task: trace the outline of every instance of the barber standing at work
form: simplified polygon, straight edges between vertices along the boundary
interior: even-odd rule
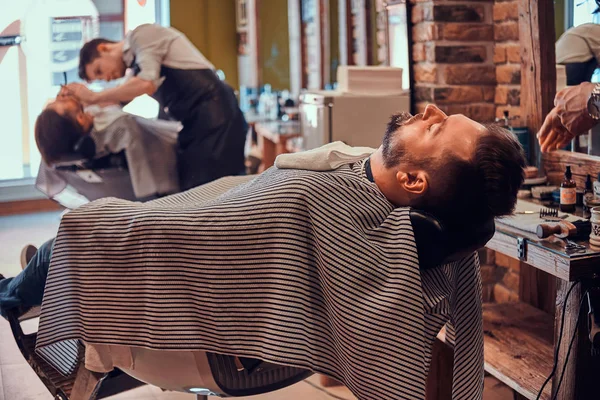
[[[122,41],[116,42],[105,39],[94,39],[84,45],[80,52],[79,76],[88,82],[96,80],[110,81],[124,76],[129,67],[135,75],[119,86],[99,92],[93,92],[83,85],[76,83],[67,84],[67,89],[87,105],[102,103],[126,103],[143,94],[152,96],[168,116],[181,122],[183,126],[178,139],[178,167],[181,190],[186,190],[225,176],[243,174],[245,169],[244,158],[244,148],[248,126],[231,87],[220,80],[214,71],[214,67],[182,33],[174,29],[146,23],[128,33]]]

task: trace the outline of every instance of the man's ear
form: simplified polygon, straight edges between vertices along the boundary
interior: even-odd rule
[[[426,193],[429,187],[429,177],[427,173],[422,170],[412,172],[408,172],[398,171],[396,175],[396,179],[398,183],[405,191],[414,195],[422,195]]]
[[[86,117],[84,113],[78,113],[77,118],[76,116],[76,121],[79,126],[83,128],[84,132],[86,127],[87,121]]]
[[[107,43],[100,43],[102,44],[98,44],[97,47],[98,52],[103,53],[107,52],[108,50],[108,48]]]

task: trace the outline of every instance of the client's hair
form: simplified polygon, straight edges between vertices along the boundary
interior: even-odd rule
[[[447,225],[454,226],[474,225],[482,223],[491,218],[508,215],[513,212],[517,198],[517,193],[524,180],[525,155],[522,146],[511,132],[499,126],[491,124],[486,126],[487,133],[478,138],[472,160],[466,161],[451,153],[439,159],[428,158],[418,160],[412,159],[410,154],[393,154],[397,165],[401,156],[416,167],[435,172],[431,177],[430,195],[424,197],[414,206],[431,213]],[[404,120],[398,116],[393,116],[387,130],[398,129]]]
[[[84,44],[80,51],[79,58],[79,62],[78,73],[80,78],[87,81],[88,79],[86,72],[86,66],[91,63],[101,55],[98,49],[99,45],[107,43],[115,43],[117,42],[106,39],[100,38],[96,38],[98,39],[93,39],[88,42]]]
[[[78,140],[83,136],[84,130],[78,123],[68,116],[61,116],[56,111],[49,109],[45,109],[38,117],[35,124],[35,140],[43,160],[48,164],[52,163],[67,155],[73,154],[73,149]]]

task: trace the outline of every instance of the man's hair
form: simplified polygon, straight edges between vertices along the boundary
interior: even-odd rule
[[[101,38],[97,38],[90,41],[84,44],[80,51],[79,58],[79,63],[78,72],[80,78],[87,81],[88,79],[86,72],[86,66],[91,63],[101,55],[98,49],[99,45],[107,43],[115,43],[117,42],[106,39]]]
[[[35,140],[43,160],[48,164],[56,162],[61,158],[68,155],[73,154],[75,145],[85,132],[81,126],[72,118],[68,116],[62,116],[52,109],[45,109],[38,117],[35,124]]]
[[[423,197],[415,207],[431,213],[448,226],[460,226],[480,224],[491,218],[508,215],[513,212],[517,198],[517,193],[524,180],[525,155],[522,146],[511,132],[499,126],[491,124],[486,126],[487,132],[478,139],[472,159],[467,161],[452,153],[446,154],[440,158],[415,159],[409,154],[405,154],[401,146],[388,146],[387,158],[385,139],[383,147],[384,162],[389,169],[403,160],[418,168],[430,172],[431,178],[429,195]],[[396,114],[391,120],[386,135],[389,141],[390,133],[398,129],[405,120]]]

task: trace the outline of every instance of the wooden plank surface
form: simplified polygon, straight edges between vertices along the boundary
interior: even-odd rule
[[[531,134],[531,143],[535,143],[535,134],[541,126],[545,117],[552,108],[556,89],[555,44],[554,9],[551,2],[544,0],[519,0],[519,43],[521,47],[521,113]]]
[[[587,174],[591,175],[592,180],[596,180],[597,176],[600,171],[600,157],[579,153],[559,150],[551,152],[543,155],[543,159],[544,169],[551,183],[555,184],[560,183],[563,179],[566,166],[570,166],[573,174],[573,178],[576,182],[578,187],[584,188]]]
[[[553,363],[553,317],[526,304],[520,303],[484,304],[483,314],[484,322],[484,354],[486,371],[528,399],[535,399],[544,381],[551,371]],[[542,394],[541,399],[549,399],[551,388],[549,383]]]
[[[591,343],[588,337],[587,318],[588,309],[586,297],[581,301],[584,291],[581,284],[575,285],[567,300],[566,296],[572,283],[557,280],[557,289],[555,323],[555,336],[558,338],[563,308],[566,301],[566,314],[564,329],[562,333],[562,341],[558,355],[558,365],[557,376],[553,381],[553,393],[557,390],[559,379],[563,369],[566,364],[564,376],[557,398],[559,400],[586,399],[599,398],[598,391],[598,383],[600,367],[600,358],[591,356]],[[569,345],[572,338],[574,338],[570,354],[567,361]]]

